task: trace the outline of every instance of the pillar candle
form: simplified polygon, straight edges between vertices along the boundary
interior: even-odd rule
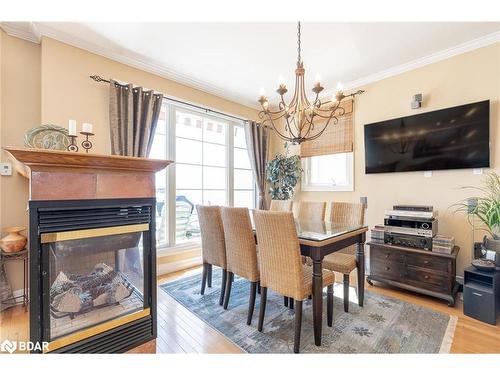
[[[69,120],[69,129],[68,134],[71,136],[76,136],[77,134],[77,125],[76,120]]]
[[[93,128],[92,124],[88,123],[83,123],[82,126],[82,132],[88,133],[92,133],[93,132]]]

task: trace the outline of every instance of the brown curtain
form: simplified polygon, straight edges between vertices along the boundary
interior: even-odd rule
[[[143,157],[147,157],[151,149],[154,135],[160,112],[163,94],[156,94],[151,90],[145,90],[141,87],[133,87],[131,84],[127,85],[122,85],[113,80],[110,80],[110,101],[109,105],[110,117],[111,145],[111,150],[112,154],[117,155]]]
[[[245,135],[250,162],[256,182],[258,195],[258,209],[267,209],[267,203],[265,198],[266,192],[266,168],[268,149],[268,143],[269,139],[268,134],[268,129],[264,126],[251,121],[249,121],[245,126]]]

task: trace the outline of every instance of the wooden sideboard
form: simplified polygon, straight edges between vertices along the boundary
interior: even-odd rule
[[[370,273],[366,280],[371,286],[373,280],[393,286],[439,298],[448,301],[449,306],[453,306],[458,288],[456,281],[456,259],[460,248],[456,245],[451,254],[443,254],[425,250],[373,242],[367,242],[370,248]]]

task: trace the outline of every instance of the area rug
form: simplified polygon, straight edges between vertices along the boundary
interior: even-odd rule
[[[335,289],[333,328],[326,325],[326,298],[324,303],[322,344],[319,348],[314,343],[311,301],[305,301],[303,308],[303,316],[300,353],[449,353],[456,324],[457,317],[438,312],[427,308],[378,294],[365,291],[364,307],[360,308],[357,304],[355,289],[350,290],[350,304],[348,313],[343,312],[342,286],[338,284]],[[200,294],[201,275],[194,275],[160,285],[162,289],[190,311],[245,351],[251,353],[293,353],[294,311],[284,306],[283,297],[269,290],[263,333],[257,330],[259,303],[259,295],[257,299],[252,324],[246,325],[250,283],[243,279],[235,277],[228,310],[224,310],[218,303],[220,292],[221,277],[217,269],[213,275],[212,288],[206,288],[205,295]]]

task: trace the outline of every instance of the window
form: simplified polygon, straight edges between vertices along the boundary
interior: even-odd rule
[[[164,102],[157,127],[150,158],[167,158],[176,162],[165,171],[159,172],[156,177],[157,203],[157,241],[159,246],[170,246],[181,245],[200,240],[200,232],[196,208],[197,204],[212,205],[225,205],[255,208],[255,185],[247,152],[242,122],[236,122],[225,117],[210,115]]]
[[[302,180],[302,190],[307,191],[353,191],[353,152],[347,153],[338,153],[334,154],[308,157],[302,159],[302,165],[304,170],[304,174]]]

